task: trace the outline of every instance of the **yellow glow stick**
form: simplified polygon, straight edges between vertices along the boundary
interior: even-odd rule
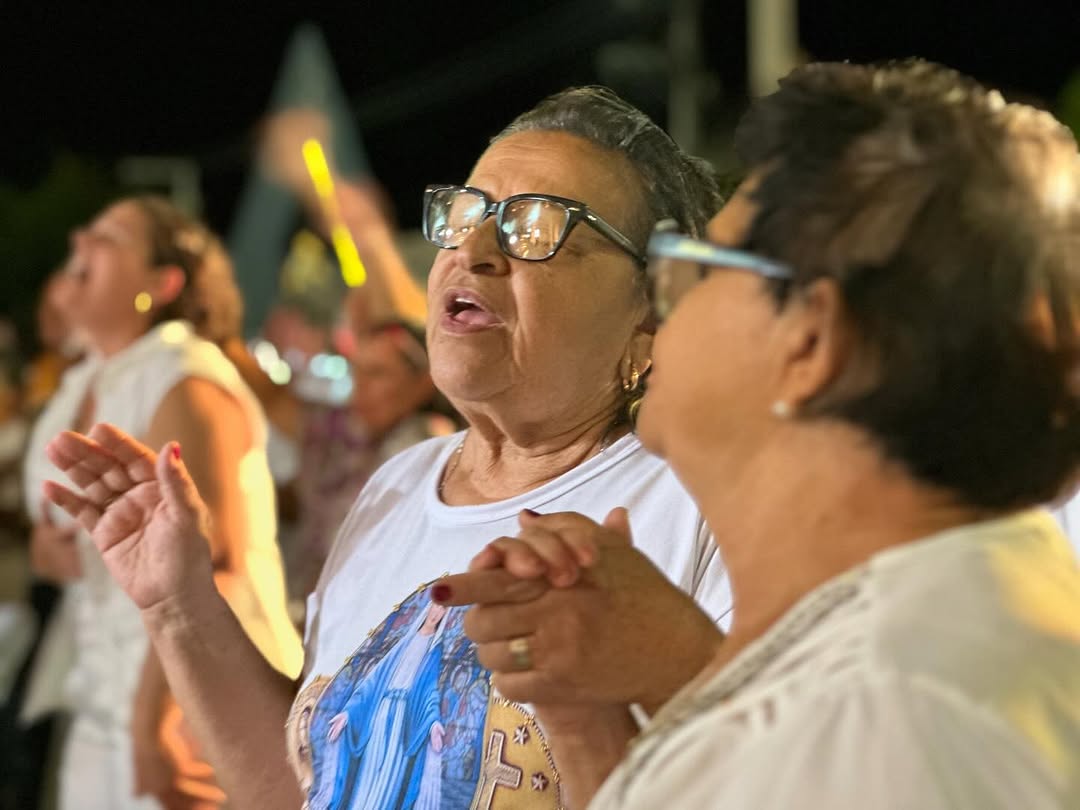
[[[332,244],[338,259],[344,281],[350,287],[358,287],[365,283],[367,274],[354,242],[351,232],[343,221],[335,192],[332,175],[323,148],[317,139],[307,139],[302,146],[303,159],[330,226]]]

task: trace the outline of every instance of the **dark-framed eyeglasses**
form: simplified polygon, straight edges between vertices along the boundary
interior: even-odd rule
[[[647,245],[648,263],[646,271],[651,285],[655,315],[661,320],[667,318],[678,301],[688,290],[707,276],[711,270],[724,268],[748,271],[771,280],[791,281],[794,277],[794,269],[788,265],[744,250],[724,247],[675,232],[675,222],[666,221],[658,224]]]
[[[584,222],[633,258],[638,267],[645,267],[645,259],[630,239],[581,202],[557,196],[537,193],[517,194],[495,202],[482,190],[468,186],[441,184],[427,186],[424,193],[422,229],[425,239],[441,248],[454,249],[460,246],[472,231],[491,216],[495,216],[497,241],[501,250],[510,257],[527,261],[543,261],[551,258],[561,247],[572,229],[580,222]]]

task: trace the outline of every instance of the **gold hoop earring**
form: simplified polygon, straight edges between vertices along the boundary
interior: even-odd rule
[[[135,296],[134,303],[134,308],[139,314],[144,314],[150,311],[153,306],[153,299],[150,293],[146,291],[142,291]]]
[[[630,369],[630,374],[629,379],[624,379],[622,382],[622,387],[625,393],[629,394],[637,390],[640,382],[640,374],[635,365],[632,362]]]

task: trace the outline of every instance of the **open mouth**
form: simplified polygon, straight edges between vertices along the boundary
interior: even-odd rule
[[[471,328],[483,328],[498,325],[502,321],[476,296],[466,291],[454,290],[447,294],[444,305],[445,316],[451,322],[458,325]]]

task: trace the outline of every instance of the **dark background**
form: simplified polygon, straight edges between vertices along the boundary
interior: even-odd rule
[[[255,126],[265,111],[289,36],[302,20],[320,26],[358,121],[375,174],[388,190],[404,225],[415,224],[423,183],[462,178],[490,135],[545,94],[569,85],[611,78],[597,68],[599,49],[614,40],[662,44],[668,4],[660,0],[506,0],[494,3],[412,0],[288,4],[38,3],[0,1],[0,314],[14,315],[23,327],[38,283],[64,253],[63,233],[118,191],[113,162],[131,154],[192,156],[200,163],[207,218],[215,228],[226,232],[249,162]],[[803,0],[799,10],[800,42],[810,58],[862,61],[916,55],[947,63],[1015,96],[1055,108],[1062,88],[1080,61],[1080,4],[1075,0],[909,0],[902,2]],[[703,0],[702,37],[708,67],[718,81],[708,120],[728,123],[746,102],[745,0]],[[656,115],[663,116],[663,82],[644,74],[627,91]]]

